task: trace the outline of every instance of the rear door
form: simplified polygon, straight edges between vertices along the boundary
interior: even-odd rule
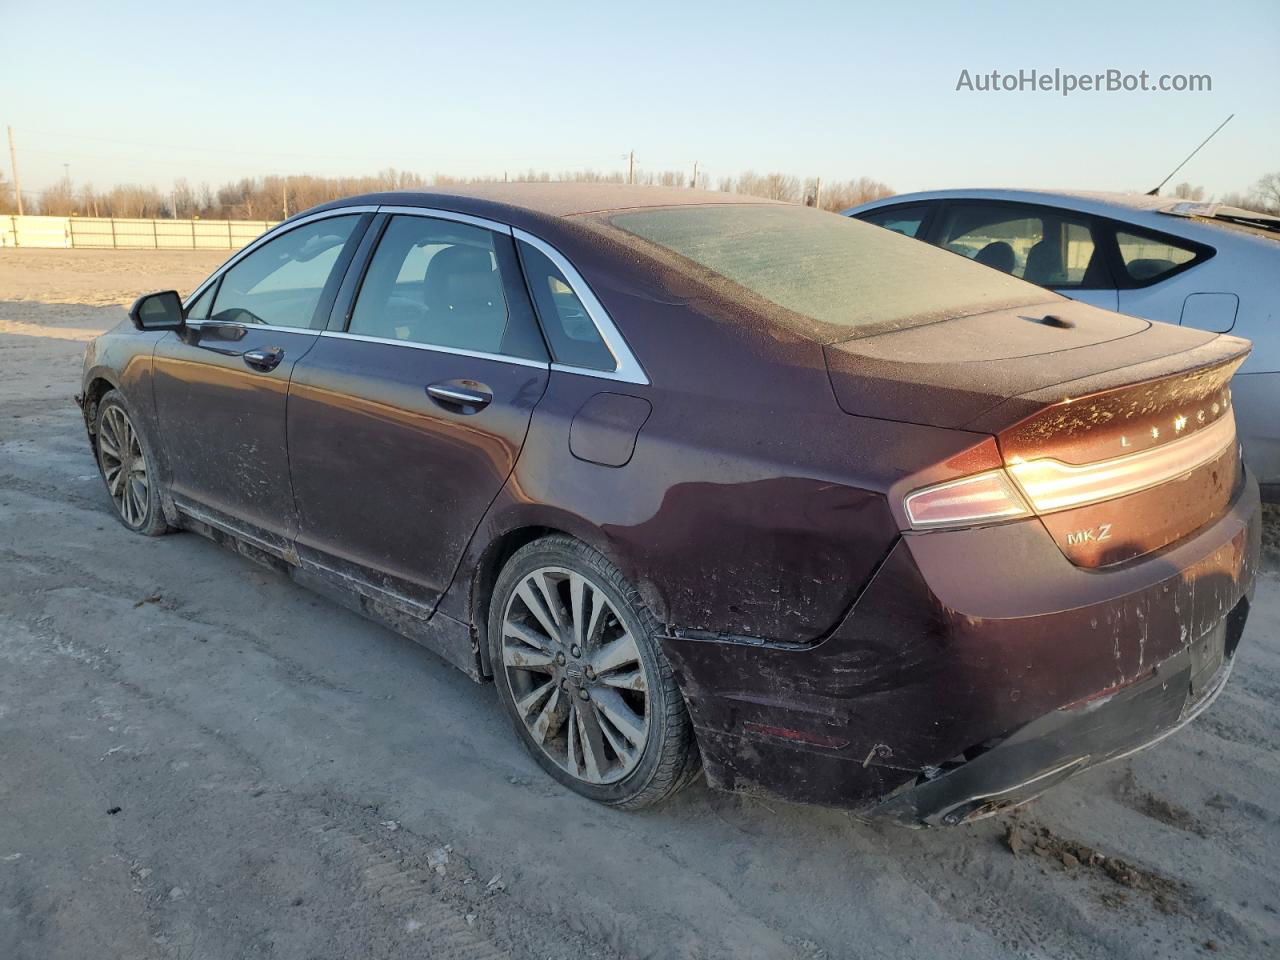
[[[314,217],[272,237],[237,259],[191,304],[186,329],[162,337],[154,350],[154,395],[169,472],[169,489],[184,510],[198,519],[251,536],[280,552],[288,549],[297,527],[285,443],[285,416],[288,382],[295,363],[315,344],[363,221],[360,212]]]
[[[396,600],[431,606],[447,586],[469,538],[512,471],[526,434],[532,410],[548,384],[549,361],[520,272],[510,228],[464,216],[407,209],[379,217],[374,252],[350,271],[328,329],[293,370],[288,413],[289,460],[299,515],[297,546],[302,561],[364,582]]]
[[[1116,311],[1119,302],[1103,232],[1089,216],[1050,207],[1000,201],[948,200],[930,226],[928,239],[934,244],[1085,303]]]

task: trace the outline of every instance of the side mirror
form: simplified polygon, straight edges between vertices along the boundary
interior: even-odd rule
[[[184,326],[184,320],[181,300],[177,292],[171,290],[145,295],[136,300],[128,313],[132,322],[137,330],[150,331],[177,330]]]

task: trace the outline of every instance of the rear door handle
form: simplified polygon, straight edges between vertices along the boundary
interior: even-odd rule
[[[277,347],[265,349],[257,349],[246,351],[242,354],[243,361],[253,369],[263,372],[269,372],[279,365],[285,354],[284,349]]]
[[[426,388],[428,395],[440,405],[452,411],[466,414],[477,413],[492,402],[493,396],[487,387],[474,381],[450,381],[431,385]]]

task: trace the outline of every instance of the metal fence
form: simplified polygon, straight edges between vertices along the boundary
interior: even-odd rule
[[[191,220],[24,216],[0,216],[0,247],[88,248],[93,249],[236,249],[242,247],[275,225],[276,221]]]

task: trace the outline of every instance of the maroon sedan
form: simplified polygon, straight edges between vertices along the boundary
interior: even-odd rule
[[[1204,710],[1226,683],[1247,616],[1259,550],[1258,488],[1240,461],[1228,381],[1249,350],[1245,340],[1108,313],[870,225],[800,207],[688,190],[532,184],[350,198],[295,216],[234,256],[182,303],[173,291],[140,298],[125,326],[88,346],[80,401],[105,484],[123,524],[147,536],[184,528],[212,537],[416,639],[478,680],[491,679],[532,757],[560,783],[601,802],[634,807],[666,798],[703,771],[715,787],[884,813],[910,823],[957,823],[1025,801],[1076,772],[1151,744]]]

